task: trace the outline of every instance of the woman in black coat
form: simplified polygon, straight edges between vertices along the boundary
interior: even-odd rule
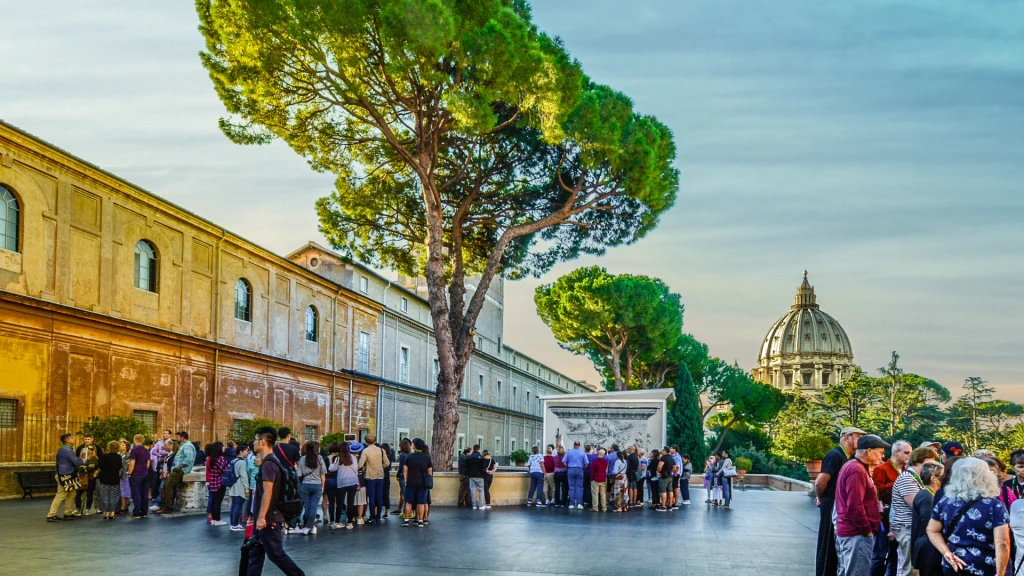
[[[942,557],[928,538],[926,531],[933,510],[935,491],[941,487],[941,479],[944,469],[942,464],[928,462],[923,465],[920,476],[925,489],[918,491],[913,502],[911,534],[912,549],[911,556],[913,567],[920,571],[920,576],[943,576]]]

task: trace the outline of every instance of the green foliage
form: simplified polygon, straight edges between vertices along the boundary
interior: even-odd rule
[[[748,459],[753,463],[749,472],[755,474],[773,474],[804,481],[809,481],[809,476],[803,463],[797,462],[783,458],[771,453],[748,448],[736,448],[730,452],[734,458],[734,462],[742,458]]]
[[[968,377],[964,384],[965,393],[946,410],[946,424],[942,431],[942,436],[947,439],[961,441],[967,452],[971,453],[982,447],[997,451],[1021,447],[1007,443],[1010,419],[1020,417],[1024,411],[1024,406],[1009,401],[992,399],[996,390],[979,377]]]
[[[749,458],[743,457],[737,457],[734,462],[734,464],[737,470],[751,471],[753,467],[753,463]]]
[[[326,434],[322,437],[320,442],[322,447],[325,447],[332,443],[343,443],[345,440],[345,431],[339,431]]]
[[[707,356],[705,346],[703,358],[700,357],[700,349],[691,345],[690,352],[683,352],[700,364],[695,373],[700,375],[694,377],[699,396],[707,399],[708,403],[704,406],[702,401],[702,410],[705,417],[712,413],[715,409],[730,405],[734,397],[743,396],[751,380],[750,376],[745,371],[718,358]]]
[[[514,463],[526,462],[529,458],[529,454],[526,450],[518,449],[510,453],[510,461]]]
[[[939,404],[950,400],[951,396],[948,390],[933,380],[913,374],[907,374],[898,366],[899,356],[894,350],[889,364],[879,369],[881,377],[875,380],[876,387],[880,401],[874,412],[874,420],[868,424],[880,430],[883,436],[890,438],[909,436],[913,434],[931,436],[937,433],[942,417]]]
[[[754,381],[744,373],[745,378],[739,378],[724,391],[724,397],[728,400],[730,408],[723,418],[723,427],[713,452],[717,451],[723,444],[729,431],[734,425],[741,423],[754,427],[766,427],[785,406],[787,399],[785,394],[771,386]]]
[[[335,174],[335,191],[315,204],[321,231],[337,251],[372,265],[426,278],[440,366],[432,447],[445,454],[454,446],[460,387],[473,346],[473,331],[494,275],[516,278],[545,272],[559,261],[603,253],[607,247],[635,242],[655,228],[661,215],[674,204],[678,187],[674,138],[665,124],[635,111],[629,97],[588,79],[561,41],[538,31],[523,0],[475,0],[471,2],[400,0],[195,0],[205,50],[199,56],[230,118],[220,120],[221,130],[236,144],[264,144],[281,139],[316,170]],[[474,291],[468,296],[466,277],[475,275]]]
[[[787,459],[795,459],[793,448],[797,438],[808,433],[826,436],[833,436],[839,430],[834,423],[834,419],[828,408],[812,397],[795,392],[786,394],[787,398],[787,405],[766,428],[768,433],[772,440],[772,452]]]
[[[275,430],[283,426],[283,425],[272,420],[263,418],[258,418],[254,419],[246,419],[236,420],[231,435],[231,439],[236,442],[242,442],[251,443],[255,436],[255,431],[260,428],[266,426],[273,427]]]
[[[696,391],[688,369],[684,364],[678,369],[674,391],[675,400],[668,410],[667,427],[668,443],[679,447],[680,453],[690,455],[691,461],[697,463],[704,462],[708,456],[704,438],[703,420]]]
[[[731,420],[732,416],[729,412],[714,414],[706,420],[706,426],[712,432],[711,441],[717,444],[717,450],[731,450],[742,447],[755,449],[767,452],[772,446],[771,439],[766,432],[759,427],[751,425],[745,422],[734,422],[724,439],[718,444],[726,425]]]
[[[864,416],[872,407],[877,406],[881,399],[879,386],[877,380],[866,375],[859,367],[854,367],[851,376],[827,387],[824,396],[826,405],[830,408],[839,419],[839,428],[847,426],[854,426],[858,427],[865,425]]]
[[[633,380],[633,362],[642,356],[646,362],[653,363],[668,350],[674,350],[680,343],[683,307],[678,294],[673,294],[661,280],[631,274],[613,275],[597,265],[574,270],[553,283],[537,287],[534,298],[540,317],[550,328],[562,347],[578,354],[590,356],[598,368],[611,372],[614,390],[625,390]]]
[[[816,434],[807,434],[798,437],[794,443],[792,450],[794,457],[806,461],[823,459],[827,452],[831,450],[835,443],[827,436]]]
[[[126,438],[130,444],[137,433],[149,438],[152,433],[144,423],[132,417],[110,416],[103,418],[93,416],[75,433],[79,435],[91,435],[95,444],[105,450],[108,442]]]

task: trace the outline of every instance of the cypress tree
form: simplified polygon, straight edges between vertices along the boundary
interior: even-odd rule
[[[677,445],[681,454],[689,454],[691,460],[694,464],[695,470],[701,470],[707,454],[707,449],[704,439],[704,430],[701,411],[695,385],[686,364],[682,364],[679,368],[676,383],[674,387],[675,401],[669,408],[667,434],[670,445]]]

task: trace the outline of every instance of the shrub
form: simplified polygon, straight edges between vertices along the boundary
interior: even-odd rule
[[[753,464],[751,460],[745,457],[737,457],[735,461],[735,466],[737,470],[752,471]]]
[[[519,449],[511,452],[510,457],[511,462],[515,463],[520,462],[525,462],[529,459],[529,455],[527,451],[522,449]]]
[[[808,434],[798,437],[795,441],[792,450],[793,455],[797,458],[805,461],[816,460],[821,460],[833,446],[833,442],[827,436],[816,434]]]
[[[237,442],[242,442],[251,443],[255,436],[255,431],[260,428],[266,426],[272,426],[275,430],[284,426],[270,419],[260,418],[255,419],[248,419],[236,420],[232,430],[231,439]]]
[[[343,431],[329,433],[323,436],[320,441],[321,447],[326,447],[332,443],[341,443],[345,441],[345,432]]]
[[[131,443],[135,434],[141,434],[146,437],[150,438],[150,432],[146,424],[132,417],[112,416],[101,418],[94,416],[88,420],[76,434],[93,436],[94,443],[105,450],[108,442],[125,438]]]
[[[810,480],[805,467],[802,463],[788,460],[777,455],[747,448],[738,448],[731,452],[738,467],[738,463],[741,458],[751,461],[751,467],[748,472],[756,474],[772,474],[805,481]]]

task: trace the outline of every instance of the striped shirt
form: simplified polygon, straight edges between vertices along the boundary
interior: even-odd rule
[[[890,524],[895,527],[909,529],[912,524],[913,513],[912,508],[908,506],[904,497],[908,496],[912,499],[922,487],[915,472],[909,468],[900,474],[892,488],[892,502],[890,510]]]

